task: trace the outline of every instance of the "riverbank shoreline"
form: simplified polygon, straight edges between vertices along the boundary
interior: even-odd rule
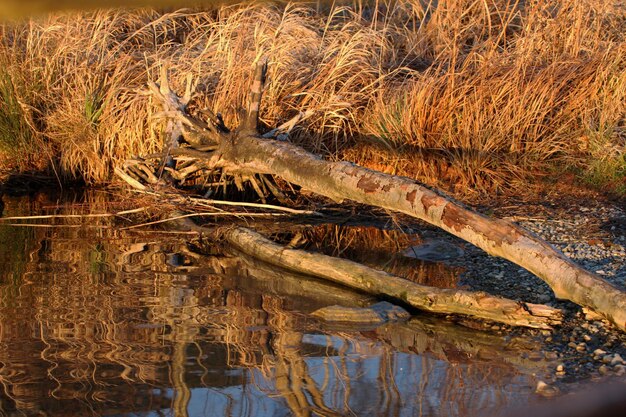
[[[552,332],[528,331],[541,339],[544,347],[544,355],[557,361],[557,367],[549,383],[559,386],[566,391],[581,381],[592,381],[610,377],[624,378],[626,374],[626,336],[607,322],[598,318],[573,303],[557,300],[552,291],[545,283],[522,268],[505,260],[487,255],[482,251],[434,228],[427,228],[421,232],[428,239],[436,239],[463,248],[463,256],[450,260],[445,260],[447,264],[465,268],[465,272],[461,276],[459,284],[473,290],[480,290],[518,300],[549,305],[563,310],[565,314],[564,324]],[[538,195],[514,196],[501,197],[481,205],[479,210],[492,216],[512,221],[537,235],[565,254],[570,259],[587,269],[596,273],[622,290],[626,290],[626,210],[621,199],[611,199],[592,190],[564,186]],[[502,335],[511,330],[498,324],[490,328]]]

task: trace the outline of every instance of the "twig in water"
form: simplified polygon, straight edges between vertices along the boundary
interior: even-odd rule
[[[133,229],[145,226],[163,223],[177,220],[185,218],[196,217],[224,216],[252,217],[271,217],[284,216],[287,214],[281,213],[243,213],[221,212],[205,212],[203,213],[192,213],[168,218],[159,220],[126,227],[118,230],[126,230]]]
[[[202,199],[190,197],[187,199],[196,203],[205,204],[216,205],[239,206],[246,207],[263,208],[286,212],[292,214],[322,215],[320,213],[315,211],[294,209],[282,206],[267,204],[258,203],[238,202],[222,200]]]
[[[20,216],[4,217],[0,218],[0,221],[17,220],[28,220],[43,219],[66,218],[98,218],[119,216],[136,213],[142,212],[147,210],[147,206],[135,209],[122,211],[115,213],[108,213],[88,214],[80,215],[76,214],[60,215],[46,215],[24,216]]]

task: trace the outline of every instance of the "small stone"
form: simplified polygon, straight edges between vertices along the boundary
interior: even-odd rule
[[[624,365],[618,365],[616,366],[615,366],[614,370],[617,376],[623,376],[625,373],[626,375],[626,366]]]
[[[610,362],[611,366],[622,365],[626,364],[626,363],[622,357],[618,354],[615,354]]]
[[[585,334],[583,336],[583,340],[585,340],[587,342],[591,341],[592,338],[589,335]]]
[[[565,369],[563,364],[559,364],[558,366],[557,364],[556,371],[559,372],[564,372],[564,368]]]
[[[321,308],[310,314],[327,322],[340,322],[361,324],[380,325],[389,322],[404,320],[408,319],[410,315],[407,311],[400,307],[384,301],[382,301],[365,308],[354,308],[335,305]]]
[[[553,360],[558,358],[558,353],[556,352],[550,352],[546,351],[545,353],[544,351],[544,356],[546,359]]]
[[[599,369],[600,374],[605,375],[609,373],[609,368],[605,365],[601,365]]]
[[[557,388],[559,387],[552,386],[540,380],[537,384],[535,392],[540,395],[544,396],[545,397],[552,397],[558,395],[561,391]]]
[[[576,350],[580,352],[586,351],[586,347],[587,348],[585,343],[580,343],[580,344],[576,346]]]
[[[604,364],[610,364],[612,362],[613,358],[613,356],[609,354],[608,354],[604,356],[603,356],[601,360]]]
[[[594,350],[593,354],[595,358],[602,357],[607,354],[607,352],[599,348],[595,350]]]
[[[572,342],[569,342],[567,346],[571,348],[575,349],[577,348],[577,344],[575,342],[571,341]]]

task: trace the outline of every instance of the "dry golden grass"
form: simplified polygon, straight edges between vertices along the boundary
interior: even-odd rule
[[[391,0],[338,6],[293,4],[220,6],[208,11],[106,11],[60,15],[0,27],[0,59],[12,86],[8,94],[0,80],[0,115],[12,123],[0,119],[1,143],[25,150],[29,157],[20,157],[19,169],[28,169],[37,158],[52,163],[61,174],[97,183],[109,179],[113,167],[128,157],[160,149],[159,131],[150,119],[158,109],[143,91],[148,80],[155,79],[161,65],[168,65],[174,86],[181,92],[188,73],[199,81],[192,109],[208,108],[222,113],[228,126],[236,125],[245,106],[252,65],[263,54],[270,58],[269,83],[265,92],[262,120],[267,126],[277,125],[305,108],[319,111],[293,135],[292,140],[331,158],[346,158],[368,166],[442,185],[486,190],[511,187],[515,181],[565,166],[585,172],[598,183],[608,180],[626,189],[624,159],[626,133],[626,8],[622,0],[532,0],[442,0],[437,2]],[[4,131],[28,126],[29,134],[16,146]],[[5,112],[6,102],[19,103],[20,111]]]

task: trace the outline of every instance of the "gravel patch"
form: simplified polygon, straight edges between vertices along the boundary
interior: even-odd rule
[[[547,304],[562,309],[565,314],[564,324],[553,332],[515,329],[500,325],[491,327],[492,331],[505,334],[509,332],[524,332],[532,334],[543,341],[545,357],[556,362],[554,373],[545,380],[551,385],[560,386],[567,391],[567,384],[590,378],[618,377],[626,379],[626,335],[609,324],[571,302],[557,300],[549,286],[529,272],[508,261],[488,255],[479,249],[437,229],[428,228],[419,232],[424,238],[444,240],[463,248],[462,256],[444,262],[448,264],[465,268],[459,284],[464,287],[527,302]],[[617,286],[626,290],[626,212],[618,206],[595,202],[566,207],[536,207],[524,205],[499,209],[495,216],[513,221],[553,245],[576,263],[596,273]]]

